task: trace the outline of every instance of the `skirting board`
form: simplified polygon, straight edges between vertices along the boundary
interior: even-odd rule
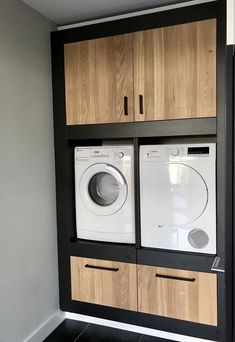
[[[118,329],[130,331],[138,333],[152,336],[179,342],[215,342],[215,341],[197,338],[171,333],[166,332],[164,331],[151,329],[143,327],[118,322],[89,316],[83,315],[67,312],[65,312],[65,318],[90,323],[97,324]]]
[[[58,325],[60,325],[65,318],[65,314],[59,310],[52,315],[42,324],[27,338],[22,342],[42,342],[52,331],[56,329]]]

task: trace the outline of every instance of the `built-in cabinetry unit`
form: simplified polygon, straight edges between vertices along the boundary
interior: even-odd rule
[[[61,310],[100,317],[190,336],[225,342],[231,342],[232,288],[231,264],[232,260],[232,199],[232,68],[233,52],[231,47],[226,47],[225,6],[221,0],[208,3],[181,8],[61,31],[52,33],[52,57],[56,169],[60,302]],[[216,176],[217,206],[217,255],[208,255],[141,247],[140,232],[139,149],[141,144],[197,143],[212,142],[217,144],[217,172]],[[80,240],[76,235],[74,174],[74,147],[79,146],[99,146],[112,140],[123,143],[125,139],[134,146],[134,157],[136,244],[119,244]]]
[[[204,117],[211,117],[216,116],[216,19],[211,19],[190,23],[160,28],[103,38],[87,40],[79,42],[65,44],[64,50],[65,64],[65,81],[67,125],[125,122]]]

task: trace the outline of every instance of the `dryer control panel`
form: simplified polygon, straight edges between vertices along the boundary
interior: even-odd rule
[[[141,161],[151,162],[151,161],[155,162],[160,161],[187,161],[185,160],[192,161],[215,161],[216,157],[216,144],[212,143],[210,144],[191,144],[185,145],[187,144],[169,145],[149,145],[141,146],[140,157]]]

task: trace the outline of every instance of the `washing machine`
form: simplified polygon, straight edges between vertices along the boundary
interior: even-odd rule
[[[135,243],[135,226],[134,203],[134,175],[133,146],[119,146],[75,147],[75,185],[76,219],[77,237],[83,239],[121,243]]]
[[[147,247],[210,254],[216,254],[216,180],[215,176],[216,148],[216,144],[211,143],[209,144],[194,144],[162,145],[146,145],[140,146],[140,194],[141,216],[141,245]]]

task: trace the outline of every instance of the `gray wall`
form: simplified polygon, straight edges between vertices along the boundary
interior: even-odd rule
[[[51,316],[58,308],[58,291],[55,192],[52,111],[52,101],[50,59],[50,32],[54,26],[49,21],[19,0],[0,0],[0,175],[0,342],[21,342]]]

